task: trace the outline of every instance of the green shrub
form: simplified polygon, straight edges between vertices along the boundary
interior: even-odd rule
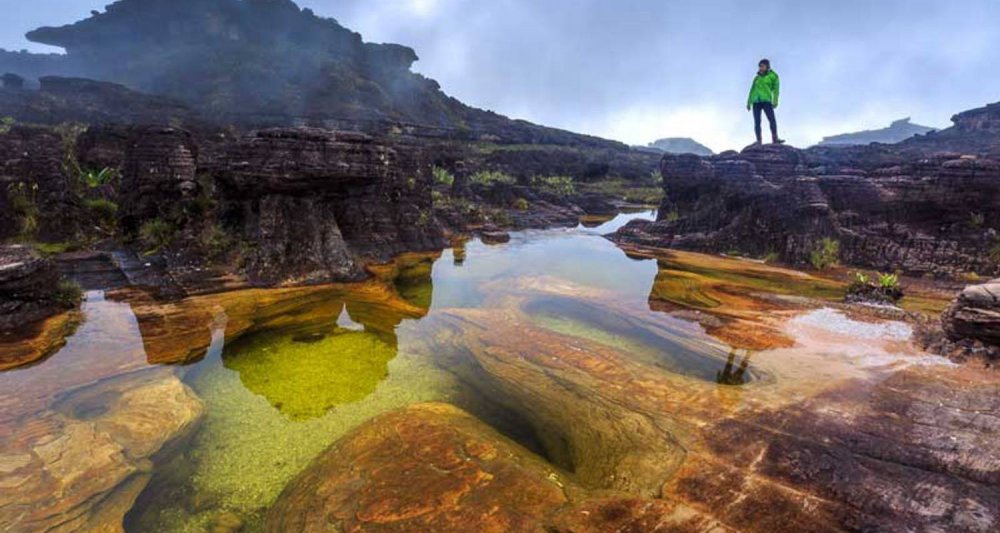
[[[119,178],[119,171],[116,169],[106,167],[98,171],[92,170],[81,170],[80,175],[81,180],[90,188],[96,188],[104,185],[113,184],[117,182]]]
[[[118,205],[114,202],[110,200],[101,198],[97,199],[88,199],[83,202],[87,209],[95,218],[98,224],[102,229],[110,231],[116,227],[117,219]]]
[[[528,210],[530,206],[528,201],[523,198],[517,198],[512,206],[517,210],[524,211]]]
[[[532,179],[532,185],[546,191],[562,195],[570,195],[576,192],[575,184],[572,178],[568,176],[549,176],[547,177],[537,176]]]
[[[218,256],[230,250],[237,244],[235,239],[226,232],[220,225],[217,224],[212,226],[202,233],[201,238],[201,242],[206,254],[212,257]]]
[[[511,184],[515,184],[516,180],[514,177],[504,173],[495,171],[481,171],[470,176],[469,180],[471,184],[488,185],[496,183]]]
[[[888,274],[878,273],[878,284],[881,289],[888,290],[895,289],[899,288],[899,280],[897,274]]]
[[[854,275],[855,278],[854,283],[861,285],[867,285],[870,281],[870,277],[863,272],[854,272]]]
[[[840,246],[839,241],[831,238],[824,238],[819,242],[819,247],[810,253],[810,262],[815,269],[820,270],[824,270],[836,265],[839,260],[839,256]]]
[[[650,172],[650,180],[653,184],[658,185],[662,185],[663,181],[663,176],[661,171],[658,169]]]
[[[4,134],[9,132],[12,127],[15,123],[15,118],[8,116],[0,118],[0,134]]]
[[[454,181],[454,175],[445,169],[444,168],[435,166],[432,170],[433,176],[436,184],[448,186],[449,187],[453,185]]]
[[[83,290],[77,283],[67,280],[61,280],[58,284],[56,290],[52,297],[61,305],[67,308],[72,308],[77,306],[82,298]]]
[[[680,212],[676,209],[672,209],[674,210],[669,211],[664,215],[663,220],[669,223],[675,222],[680,219]]]
[[[37,232],[39,223],[39,209],[37,203],[38,184],[33,183],[17,182],[8,185],[7,190],[8,203],[18,222],[19,228],[19,233],[22,238],[31,238]]]
[[[172,241],[174,234],[174,229],[172,225],[158,217],[142,224],[139,231],[139,239],[141,244],[146,248],[148,253],[154,253],[167,245]]]

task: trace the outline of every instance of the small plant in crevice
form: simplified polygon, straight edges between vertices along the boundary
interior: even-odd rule
[[[662,220],[668,223],[672,223],[677,221],[681,218],[679,211],[675,208],[665,213]]]
[[[5,134],[9,132],[16,122],[14,118],[9,116],[5,116],[0,119],[0,134]]]
[[[1000,265],[1000,237],[996,237],[989,251],[989,256],[991,261],[995,264]]]
[[[223,227],[218,224],[213,224],[202,232],[201,237],[201,244],[207,256],[214,258],[222,255],[234,248],[238,243]]]
[[[528,201],[523,198],[517,198],[513,204],[513,208],[522,211],[528,210],[530,206]]]
[[[576,192],[575,184],[572,178],[568,176],[534,176],[531,181],[532,185],[544,191],[562,195],[570,195]]]
[[[173,239],[175,230],[171,224],[159,218],[155,218],[147,221],[140,226],[138,238],[141,244],[146,250],[147,253],[156,253],[164,247],[170,244]]]
[[[118,205],[113,201],[101,198],[84,200],[84,205],[87,210],[94,218],[94,220],[99,228],[106,233],[113,233],[117,224]]]
[[[655,185],[663,185],[663,176],[661,171],[658,169],[650,172],[650,181]]]
[[[433,175],[435,183],[441,185],[451,187],[454,182],[454,175],[447,170],[441,167],[434,166],[432,170]]]
[[[113,185],[117,184],[120,178],[119,170],[106,167],[99,170],[80,170],[80,179],[87,187],[93,189],[108,185]]]
[[[780,253],[772,251],[763,256],[762,261],[767,264],[773,264],[779,262],[780,258]]]
[[[60,280],[53,294],[53,299],[60,305],[66,308],[73,308],[78,305],[82,298],[83,290],[77,283],[67,280]]]
[[[38,184],[21,181],[9,184],[6,192],[9,205],[19,226],[18,231],[21,238],[31,238],[37,233],[39,222],[39,209],[37,200],[38,190]]]
[[[968,224],[971,228],[976,229],[980,228],[984,225],[985,221],[985,214],[978,212],[971,212],[969,216]]]
[[[517,180],[512,176],[503,172],[493,171],[480,171],[469,177],[469,183],[481,185],[491,185],[495,183],[499,183],[511,185],[515,184]]]
[[[809,259],[812,266],[818,270],[825,270],[837,265],[839,260],[840,244],[837,240],[828,237],[822,239],[819,243],[817,248],[810,253]]]

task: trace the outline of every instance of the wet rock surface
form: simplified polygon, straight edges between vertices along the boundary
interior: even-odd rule
[[[0,518],[7,528],[17,531],[60,530],[122,531],[122,518],[149,479],[153,461],[166,457],[174,445],[195,430],[202,415],[202,405],[192,392],[167,370],[155,370],[121,376],[70,393],[41,413],[33,413],[32,419],[9,419],[0,416],[0,486],[7,488],[0,494]]]
[[[269,513],[268,531],[327,531],[332,525],[342,530],[432,531],[526,531],[539,530],[570,531],[607,531],[611,529],[693,531],[706,530],[718,524],[688,508],[686,517],[674,502],[654,502],[622,497],[586,498],[586,492],[548,464],[463,411],[446,404],[419,404],[375,419],[345,437],[319,457],[302,475],[292,481]]]
[[[42,258],[27,246],[9,245],[0,247],[0,371],[35,362],[50,354],[63,345],[65,336],[71,333],[78,317],[74,310],[77,303],[73,294],[60,293],[60,274],[53,261]]]

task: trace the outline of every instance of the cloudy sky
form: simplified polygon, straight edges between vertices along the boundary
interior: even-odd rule
[[[743,107],[758,58],[769,57],[782,80],[782,98],[778,113],[783,136],[795,145],[809,145],[826,135],[887,125],[891,120],[911,115],[916,123],[946,127],[953,113],[1000,99],[1000,0],[675,0],[300,0],[300,5],[335,19],[374,42],[395,42],[412,46],[421,58],[414,69],[439,81],[445,91],[469,104],[544,124],[640,144],[665,136],[691,136],[717,150],[740,147],[752,140],[752,120]],[[23,32],[36,26],[69,23],[103,7],[110,0],[1,0],[0,48],[45,50],[23,40]]]

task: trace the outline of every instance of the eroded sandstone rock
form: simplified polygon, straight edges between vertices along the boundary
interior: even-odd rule
[[[1000,346],[1000,278],[983,284],[967,286],[960,294],[956,300],[942,315],[942,324],[946,333],[952,341],[967,339],[984,343],[989,345]]]
[[[692,509],[668,500],[651,500],[610,494],[591,497],[569,477],[465,412],[446,404],[420,404],[373,419],[336,443],[290,483],[268,514],[268,531],[326,531],[333,527],[346,531],[608,531],[613,530],[658,531],[726,531],[717,522]]]
[[[168,370],[159,369],[122,375],[69,393],[45,410],[23,420],[5,421],[0,428],[0,505],[0,522],[12,531],[122,531],[122,518],[150,478],[153,461],[166,457],[176,444],[192,433],[203,415],[203,407],[197,397]]]
[[[657,223],[634,222],[618,232],[615,241],[631,244],[719,252],[738,251],[756,257],[775,256],[794,264],[806,264],[825,238],[839,242],[838,258],[846,264],[914,273],[956,276],[970,271],[986,274],[1000,272],[1000,265],[991,251],[1000,246],[997,231],[1000,225],[1000,162],[983,157],[944,153],[923,154],[904,147],[892,148],[877,145],[864,149],[817,148],[801,151],[787,146],[766,145],[706,158],[690,155],[665,155],[661,164],[666,197],[661,206]]]

